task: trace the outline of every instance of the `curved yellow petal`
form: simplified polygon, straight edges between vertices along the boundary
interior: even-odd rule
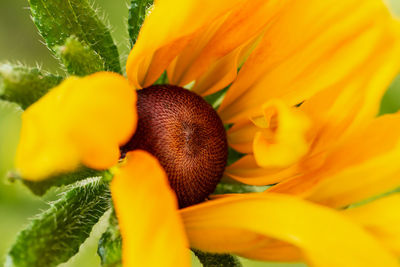
[[[290,167],[286,168],[263,168],[258,165],[253,155],[246,155],[231,165],[227,167],[224,174],[228,177],[245,184],[254,185],[268,185],[277,183],[296,175],[300,172],[298,166],[294,165]]]
[[[400,184],[400,166],[397,161],[400,157],[400,113],[382,116],[372,121],[368,125],[358,129],[337,145],[325,156],[325,160],[319,168],[305,173],[299,176],[281,183],[269,189],[268,191],[281,193],[296,194],[302,195],[312,201],[335,207],[342,207],[385,192],[399,186]]]
[[[398,256],[400,256],[400,212],[398,212],[400,205],[400,195],[397,193],[392,195],[379,199],[358,207],[344,210],[343,214],[364,227],[369,232],[373,235],[386,247]]]
[[[386,61],[380,61],[377,65],[373,58],[377,56],[388,58],[397,58],[399,42],[398,26],[381,0],[360,0],[338,1],[331,0],[325,1],[313,0],[311,1],[295,1],[282,10],[275,20],[267,29],[262,40],[241,69],[236,80],[229,90],[219,110],[220,115],[224,122],[233,122],[250,115],[266,101],[272,98],[280,98],[290,105],[296,105],[309,98],[318,92],[333,87],[340,92],[343,80],[362,79],[358,86],[358,90],[362,90],[366,86],[373,86],[376,92],[382,92],[398,70],[398,66],[389,64],[390,68],[386,68]],[[370,68],[377,70],[384,67],[385,71],[379,74],[379,78],[371,81]],[[367,97],[371,100],[378,95],[372,93]]]
[[[154,3],[154,6],[144,22],[136,43],[129,56],[127,63],[127,71],[128,77],[132,84],[138,88],[149,86],[156,80],[169,65],[175,57],[181,53],[191,40],[195,39],[199,40],[199,36],[202,32],[206,31],[208,26],[213,22],[227,16],[228,12],[244,1],[242,0],[225,0],[221,1],[203,0],[159,0]]]
[[[253,143],[253,150],[256,162],[260,167],[269,168],[275,167],[280,168],[287,167],[296,163],[309,151],[309,144],[306,139],[306,135],[310,125],[309,119],[295,108],[291,108],[275,98],[263,105],[263,110],[264,116],[251,119],[259,127],[259,131],[255,135]]]
[[[127,158],[120,168],[115,170],[115,175],[111,184],[111,191],[115,209],[119,224],[122,237],[123,263],[123,267],[132,267],[141,266],[156,267],[163,266],[168,267],[183,266],[190,266],[190,261],[188,243],[184,231],[182,222],[178,214],[178,209],[177,200],[175,194],[170,187],[165,173],[157,160],[151,155],[144,151],[137,150],[127,154]]]
[[[391,51],[391,53],[377,53],[369,59],[369,65],[362,66],[349,74],[347,79],[337,85],[342,89],[338,90],[335,86],[319,93],[301,105],[300,109],[308,115],[313,121],[315,137],[319,140],[315,142],[312,153],[316,154],[327,150],[334,144],[365,125],[375,118],[378,112],[382,97],[390,83],[392,78],[396,75],[400,68],[400,62],[392,59],[400,56],[400,27],[394,27],[393,32],[397,32],[397,42],[389,39],[381,45],[381,51]],[[361,72],[370,79],[365,80],[365,77],[356,75]]]
[[[137,120],[136,109],[136,93],[129,85],[128,81],[121,76],[113,73],[104,72],[91,75],[84,78],[69,78],[51,91],[25,111],[22,116],[22,129],[16,157],[16,167],[24,179],[35,180],[40,180],[57,173],[71,171],[80,164],[96,169],[106,169],[117,163],[120,156],[119,147],[129,140],[135,129]]]
[[[285,195],[271,194],[247,194],[233,196],[219,199],[184,209],[180,211],[191,246],[205,251],[234,253],[246,257],[257,259],[266,260],[266,253],[268,246],[278,251],[273,245],[274,244],[291,253],[290,257],[295,258],[297,252],[286,244],[293,245],[300,249],[303,260],[307,261],[311,266],[344,266],[354,267],[359,266],[399,266],[397,258],[382,247],[376,240],[360,227],[336,211]],[[255,255],[255,251],[263,252]]]
[[[240,122],[233,125],[227,132],[227,138],[229,146],[242,153],[249,154],[253,154],[253,143],[254,137],[259,130],[257,126],[249,119],[246,118]]]
[[[235,78],[239,62],[239,58],[242,53],[242,49],[247,50],[246,46],[250,43],[251,48],[252,39],[257,39],[267,25],[281,9],[288,0],[274,0],[270,1],[260,0],[255,0],[251,1],[244,1],[240,4],[236,5],[232,11],[226,14],[226,17],[213,28],[214,30],[206,34],[207,38],[204,38],[205,34],[200,34],[199,40],[195,39],[187,46],[177,58],[173,69],[169,69],[170,82],[182,86],[198,78],[200,79],[199,83],[206,82],[209,88],[216,87],[212,90],[207,89],[207,94],[222,88],[231,82]],[[200,94],[202,90],[198,87],[206,88],[206,85],[199,85],[194,88],[194,91]],[[220,86],[216,86],[219,82]]]

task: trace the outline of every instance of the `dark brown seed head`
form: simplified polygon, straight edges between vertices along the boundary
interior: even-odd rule
[[[212,107],[199,96],[180,87],[169,85],[155,85],[138,91],[138,100],[137,105],[139,118],[136,132],[130,141],[122,148],[123,152],[139,149],[146,150],[156,157],[167,173],[171,187],[176,193],[180,208],[186,207],[203,201],[208,195],[214,191],[223,174],[227,160],[227,144],[226,133],[222,122]]]

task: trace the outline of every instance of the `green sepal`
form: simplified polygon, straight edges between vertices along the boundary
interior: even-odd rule
[[[242,265],[238,258],[232,255],[228,254],[216,254],[203,252],[199,250],[195,249],[192,249],[192,250],[204,267],[241,267]]]
[[[91,169],[83,166],[72,172],[54,175],[45,179],[41,181],[34,181],[24,180],[23,177],[18,177],[16,173],[10,172],[8,175],[8,177],[11,182],[14,180],[21,180],[35,195],[42,196],[52,187],[60,187],[71,184],[84,179],[91,177],[103,176],[105,172]]]
[[[69,0],[55,1],[29,0],[32,16],[35,24],[50,50],[57,54],[56,47],[64,45],[68,37],[74,36],[97,53],[101,57],[104,62],[105,70],[121,73],[121,69],[118,50],[111,35],[109,28],[103,24],[92,5],[86,0]]]
[[[130,40],[131,47],[133,47],[136,42],[139,32],[146,16],[148,11],[152,6],[153,4],[153,0],[131,0],[131,3],[129,9],[128,25],[128,29]]]
[[[5,63],[7,64],[0,64],[0,99],[6,100],[12,102],[19,104],[24,109],[25,109],[35,102],[45,94],[52,88],[58,85],[63,79],[63,77],[44,72],[37,68],[31,68],[20,65],[15,65]]]
[[[88,46],[79,41],[76,37],[72,36],[67,38],[63,46],[57,46],[55,49],[59,57],[63,63],[67,70],[70,75],[85,76],[97,72],[101,71],[105,69],[103,60],[98,53]]]
[[[110,195],[109,188],[107,183],[102,182],[101,178],[90,178],[75,184],[57,201],[51,204],[50,208],[35,218],[26,229],[19,233],[15,242],[7,256],[5,266],[8,267],[48,267],[55,266],[66,261],[78,252],[80,246],[88,237],[94,225],[98,222],[100,218],[110,207]]]
[[[109,221],[109,225],[107,229],[100,238],[97,252],[101,259],[101,263],[103,267],[118,267],[122,266],[122,240],[121,235],[119,229],[118,221],[115,215],[114,211],[110,216]]]

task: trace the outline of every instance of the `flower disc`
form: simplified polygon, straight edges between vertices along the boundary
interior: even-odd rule
[[[135,134],[122,151],[128,151],[138,149],[146,150],[155,156],[166,171],[171,187],[176,193],[180,208],[186,207],[204,201],[206,197],[214,191],[222,176],[227,162],[227,144],[226,133],[222,122],[215,110],[202,98],[194,93],[180,87],[169,85],[155,85],[138,91],[137,107],[139,116],[138,127]]]

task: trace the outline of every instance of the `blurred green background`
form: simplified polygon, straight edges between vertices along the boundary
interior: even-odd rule
[[[19,184],[11,184],[5,179],[6,171],[12,167],[15,148],[17,143],[20,124],[20,111],[16,105],[0,102],[0,227],[0,265],[2,264],[7,250],[12,243],[17,233],[26,226],[30,218],[40,211],[47,208],[46,201],[50,200],[55,193],[43,200],[34,196],[24,187]],[[27,0],[0,0],[0,62],[21,62],[32,66],[39,64],[46,70],[54,72],[62,72],[58,63],[43,44],[30,17]],[[128,37],[126,25],[128,9],[128,1],[122,0],[95,0],[96,5],[102,10],[113,29],[113,36],[117,42],[121,57],[124,63],[129,51],[128,44]],[[99,266],[99,259],[96,254],[97,245],[96,241],[105,229],[105,222],[97,224],[90,237],[81,248],[79,253],[66,263],[60,266],[69,267],[80,266],[91,267]],[[394,82],[383,99],[381,113],[391,113],[397,111],[400,107],[400,76]],[[249,267],[265,266],[276,267],[294,267],[305,266],[302,264],[279,264],[256,262],[243,260],[244,266]],[[400,0],[390,0],[394,13],[400,14]],[[194,266],[200,266],[197,260],[193,258]]]

